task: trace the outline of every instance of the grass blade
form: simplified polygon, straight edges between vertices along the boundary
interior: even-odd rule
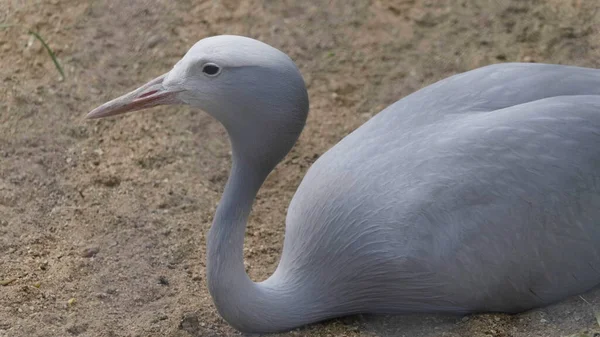
[[[4,29],[14,27],[20,27],[26,29],[28,33],[38,39],[42,45],[46,50],[51,58],[56,68],[60,74],[63,80],[65,77],[64,71],[57,58],[54,52],[42,37],[36,32],[30,29],[27,29],[21,25],[13,24],[0,24],[0,29]]]
[[[45,41],[37,32],[28,29],[28,33],[32,35],[38,39],[42,44],[47,51],[53,62],[58,71],[61,75],[64,80],[65,76],[63,69],[57,59],[55,54]]]

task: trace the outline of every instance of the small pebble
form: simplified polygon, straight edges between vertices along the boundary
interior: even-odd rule
[[[535,62],[533,58],[530,56],[527,56],[523,57],[523,62],[529,62],[527,63]]]
[[[99,299],[104,299],[108,297],[108,295],[109,294],[105,293],[99,292],[101,293],[97,293],[96,292],[95,297]]]
[[[198,332],[199,328],[201,322],[199,322],[198,317],[193,313],[186,313],[182,318],[179,325],[179,329],[182,330],[186,331],[191,334],[195,334]]]
[[[7,286],[16,281],[18,279],[14,278],[11,278],[13,279],[9,279],[0,281],[0,285],[3,286]]]
[[[67,305],[70,307],[74,306],[77,302],[76,298],[71,298],[67,301]]]
[[[66,328],[66,331],[72,335],[80,335],[87,331],[88,325],[84,323],[84,324],[75,325],[69,326]]]
[[[164,314],[160,314],[156,316],[152,321],[152,323],[156,323],[160,321],[167,320],[168,318],[168,316]]]
[[[85,249],[84,249],[81,254],[82,257],[89,258],[94,257],[99,252],[99,248],[97,247],[90,247]]]
[[[168,279],[164,276],[160,276],[158,279],[159,284],[167,286],[168,284],[169,286],[169,282]]]
[[[542,318],[540,321],[542,323],[547,323],[548,321],[547,320]]]
[[[158,45],[162,40],[162,39],[160,36],[154,35],[147,40],[147,47],[151,49]]]

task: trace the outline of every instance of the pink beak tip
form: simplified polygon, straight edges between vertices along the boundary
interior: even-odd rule
[[[120,97],[114,99],[95,108],[86,115],[85,119],[98,119],[121,114],[132,111],[140,110],[159,105],[173,104],[177,102],[174,96],[176,92],[165,91],[162,87],[162,82],[166,74],[164,74],[152,80],[146,84]]]

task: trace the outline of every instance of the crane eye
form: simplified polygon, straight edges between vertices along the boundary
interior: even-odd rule
[[[208,64],[204,64],[202,68],[202,71],[205,75],[213,77],[218,75],[220,73],[221,69],[220,67],[213,63],[206,63]]]

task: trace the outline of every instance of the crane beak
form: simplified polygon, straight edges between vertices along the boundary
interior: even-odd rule
[[[163,85],[163,81],[168,73],[152,80],[140,87],[122,96],[105,103],[89,112],[86,117],[92,119],[101,118],[149,108],[154,106],[176,104],[181,103],[177,96],[178,91],[168,90]]]

